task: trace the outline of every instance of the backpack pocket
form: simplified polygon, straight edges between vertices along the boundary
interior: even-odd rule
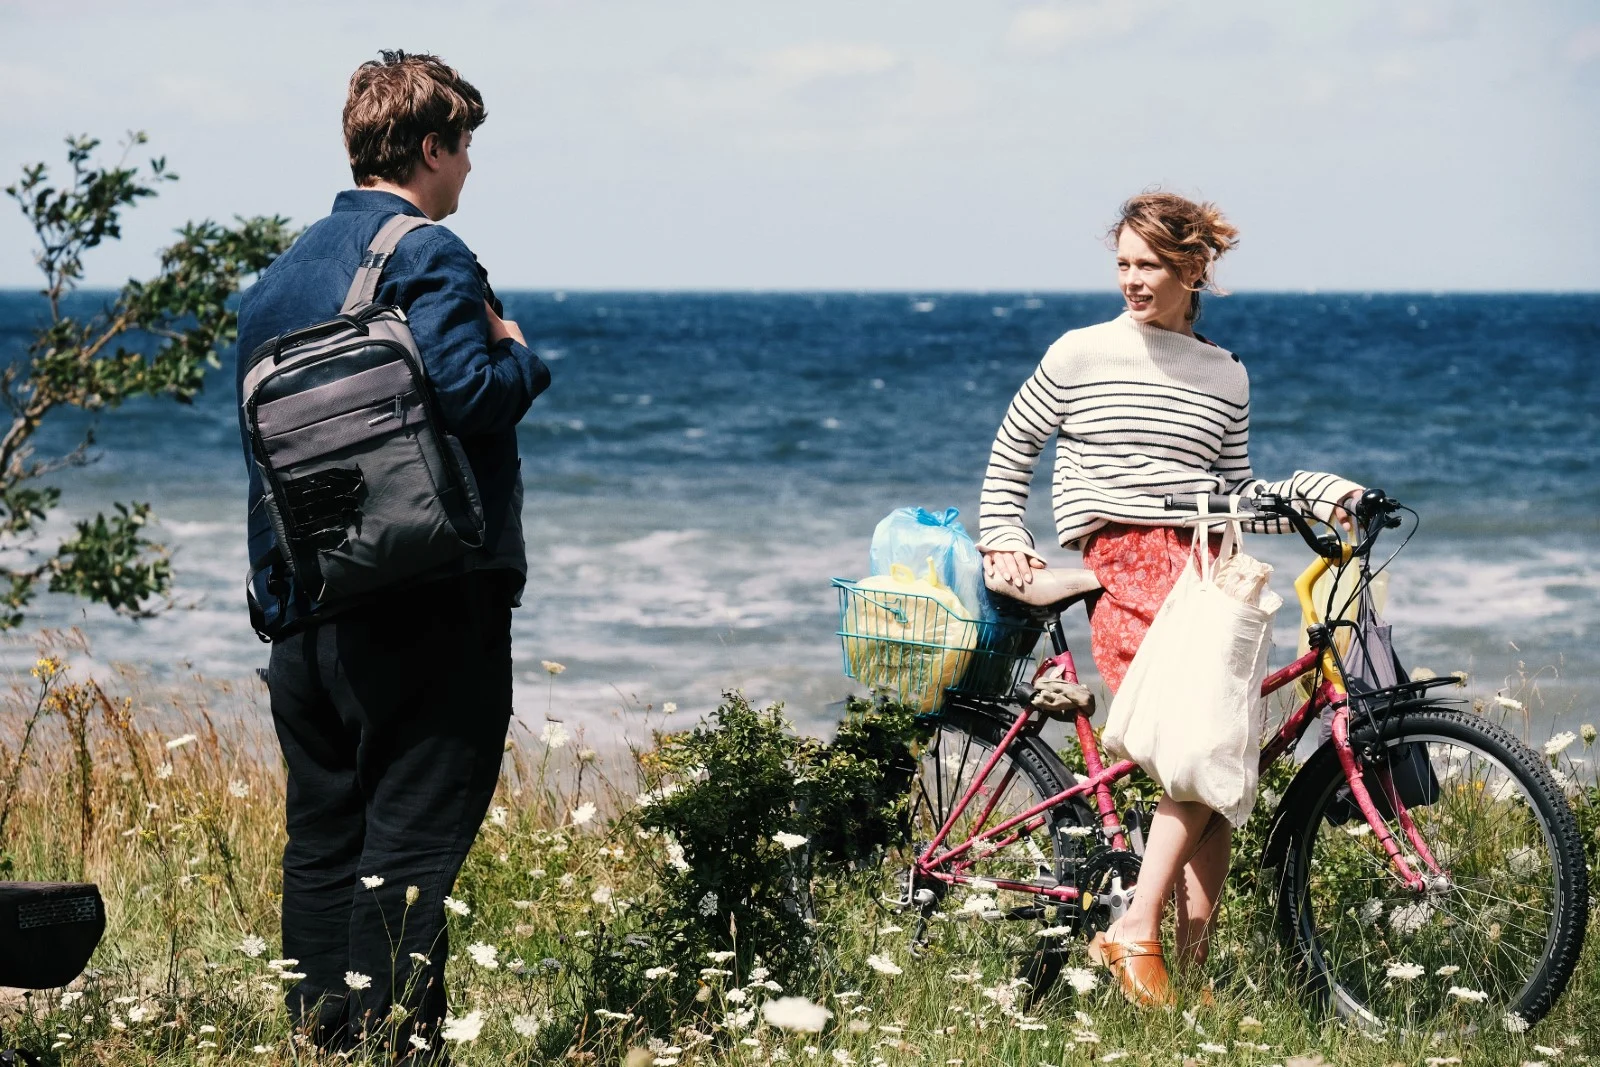
[[[295,577],[319,604],[346,600],[458,561],[482,542],[482,506],[473,509],[477,491],[456,472],[456,454],[443,448],[426,395],[410,362],[401,357],[342,376],[329,374],[325,383],[262,402],[251,411],[274,529]]]

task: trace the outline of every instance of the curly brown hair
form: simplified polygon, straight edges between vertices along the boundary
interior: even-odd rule
[[[1192,292],[1188,318],[1192,322],[1199,318],[1202,292],[1209,291],[1221,296],[1227,293],[1214,281],[1215,262],[1238,243],[1238,229],[1228,222],[1214,203],[1193,201],[1172,193],[1151,190],[1131,198],[1122,204],[1118,219],[1108,232],[1108,239],[1113,249],[1125,226],[1130,228],[1149,245],[1159,259],[1181,279]]]
[[[480,92],[436,56],[382,50],[381,59],[365,62],[352,75],[343,114],[343,131],[353,177],[359,187],[381,179],[401,184],[409,179],[422,154],[422,143],[427,134],[435,133],[451,152],[459,151],[461,135],[480,127],[487,115]]]

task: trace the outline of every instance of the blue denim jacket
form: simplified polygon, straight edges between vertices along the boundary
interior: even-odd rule
[[[549,370],[531,350],[508,339],[489,345],[485,299],[501,310],[474,255],[452,231],[435,224],[405,235],[383,271],[375,302],[401,307],[406,313],[446,427],[459,437],[476,477],[485,512],[485,547],[471,566],[514,570],[518,588],[527,571],[521,521],[522,484],[515,428],[533,401],[550,383]],[[330,215],[310,226],[242,295],[238,321],[237,386],[241,388],[248,355],[270,337],[336,317],[366,249],[383,223],[395,214],[425,214],[399,195],[361,188],[338,193]],[[248,475],[248,549],[253,564],[270,556],[276,540],[262,503],[263,487],[251,455],[240,396],[240,426]],[[286,611],[280,616],[277,597],[267,591],[265,572],[252,576],[257,601],[267,610],[266,631],[285,633],[312,608],[303,591],[292,587]]]

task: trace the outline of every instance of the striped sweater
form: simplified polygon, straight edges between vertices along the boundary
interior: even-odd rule
[[[1058,433],[1052,501],[1059,542],[1065,547],[1081,548],[1088,534],[1110,521],[1141,525],[1169,525],[1175,517],[1162,506],[1166,494],[1271,492],[1291,499],[1304,514],[1328,521],[1334,504],[1361,486],[1334,475],[1303,471],[1276,483],[1254,478],[1248,456],[1249,385],[1247,372],[1236,356],[1202,340],[1134,322],[1126,313],[1109,322],[1068,332],[1049,348],[1036,371],[1016,394],[996,435],[981,492],[980,545],[1033,552],[1034,540],[1022,521],[1034,469],[1047,440]],[[1247,525],[1258,532],[1286,532],[1290,527],[1280,519]]]

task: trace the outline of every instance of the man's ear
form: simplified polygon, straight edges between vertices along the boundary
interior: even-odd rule
[[[437,170],[440,165],[440,161],[443,150],[442,140],[436,132],[430,132],[425,135],[421,145],[421,155],[423,164],[430,170]]]

